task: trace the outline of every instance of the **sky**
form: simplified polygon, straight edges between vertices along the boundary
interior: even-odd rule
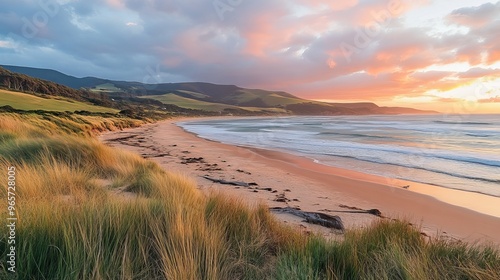
[[[222,84],[234,84],[244,87],[286,91],[303,98],[337,102],[370,101],[387,106],[403,106],[436,110],[447,113],[500,113],[500,9],[500,1],[426,0],[134,0],[0,0],[0,64],[47,68],[78,77],[92,76],[111,79],[155,83],[198,81]]]

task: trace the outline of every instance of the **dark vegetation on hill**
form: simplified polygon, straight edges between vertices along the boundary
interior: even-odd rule
[[[56,83],[35,78],[26,75],[13,72],[0,67],[0,87],[10,90],[40,95],[59,96],[65,97],[79,101],[85,101],[99,106],[112,107],[113,103],[108,96],[98,93],[91,92],[87,90],[78,90],[62,85]]]
[[[87,88],[97,85],[106,83],[106,80],[92,77],[78,78],[64,74],[55,70],[34,68],[30,67],[25,67],[5,65],[0,65],[2,67],[12,72],[21,73],[33,77],[53,82],[70,87],[74,89]]]

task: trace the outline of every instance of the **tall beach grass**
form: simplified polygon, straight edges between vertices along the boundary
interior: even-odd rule
[[[498,251],[490,247],[436,239],[428,240],[415,228],[402,221],[379,221],[369,228],[349,231],[341,241],[330,241],[314,234],[307,236],[276,221],[264,205],[250,207],[242,201],[217,193],[205,195],[198,191],[193,180],[167,171],[135,154],[111,148],[91,137],[95,131],[138,125],[134,120],[97,119],[78,116],[58,117],[58,123],[35,115],[0,114],[0,170],[5,170],[13,164],[17,170],[17,214],[19,219],[16,230],[17,242],[17,274],[11,275],[6,268],[6,257],[8,250],[6,227],[0,227],[0,280],[15,275],[18,279],[295,279],[500,279],[500,256]],[[4,222],[6,215],[6,188],[0,189],[0,213]],[[4,187],[6,178],[0,174],[0,181]]]

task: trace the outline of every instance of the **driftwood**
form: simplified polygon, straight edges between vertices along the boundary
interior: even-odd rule
[[[221,179],[217,179],[206,176],[201,176],[204,178],[213,182],[223,184],[238,186],[249,187],[250,185],[250,183],[243,182],[239,181],[228,181]]]
[[[333,228],[339,230],[343,232],[344,228],[343,222],[339,216],[332,216],[327,214],[316,212],[311,212],[303,211],[299,209],[290,207],[274,207],[269,209],[275,212],[292,214],[293,215],[304,218],[307,223],[316,224],[329,228]]]
[[[131,136],[127,136],[111,139],[106,140],[106,141],[111,142],[118,142],[125,141],[136,137],[139,135],[129,135]]]
[[[320,211],[336,212],[351,213],[364,213],[374,215],[380,217],[384,217],[379,209],[369,209],[367,210],[356,207],[349,206],[341,204],[340,203],[339,207],[354,210],[358,210],[356,211],[338,211],[325,209]]]
[[[148,158],[155,158],[162,157],[171,156],[170,153],[161,153],[159,154],[141,154],[142,157],[147,159]]]

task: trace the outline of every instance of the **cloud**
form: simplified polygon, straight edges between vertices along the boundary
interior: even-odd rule
[[[500,69],[492,69],[479,67],[475,67],[465,72],[459,74],[458,77],[463,78],[479,78],[487,76],[492,77],[500,77]]]
[[[494,65],[500,61],[500,27],[498,23],[500,2],[472,7],[463,7],[450,12],[441,22],[445,25],[467,26],[466,33],[438,33],[434,26],[408,26],[405,22],[406,14],[423,5],[428,5],[428,1],[370,0],[332,1],[328,0],[218,1],[226,6],[222,14],[214,6],[214,1],[115,0],[44,1],[12,1],[0,0],[2,7],[0,14],[0,54],[4,57],[0,63],[52,68],[77,76],[95,76],[123,80],[150,81],[151,69],[162,78],[160,82],[201,81],[289,91],[313,98],[366,98],[425,93],[431,89],[444,90],[460,86],[459,79],[468,81],[499,74]],[[433,66],[445,66],[457,62],[470,63],[471,70],[465,72],[451,69],[442,71],[428,70]],[[44,7],[39,3],[53,3]]]
[[[491,3],[486,3],[482,5],[474,7],[466,7],[455,10],[448,15],[447,19],[452,23],[469,27],[474,29],[483,27],[488,24],[492,22],[497,20],[500,13],[500,1],[495,4]]]
[[[466,100],[459,98],[435,98],[438,102],[447,103],[458,103],[463,102]]]
[[[500,103],[500,96],[495,96],[497,97],[493,97],[486,99],[481,99],[477,101],[480,103]]]

